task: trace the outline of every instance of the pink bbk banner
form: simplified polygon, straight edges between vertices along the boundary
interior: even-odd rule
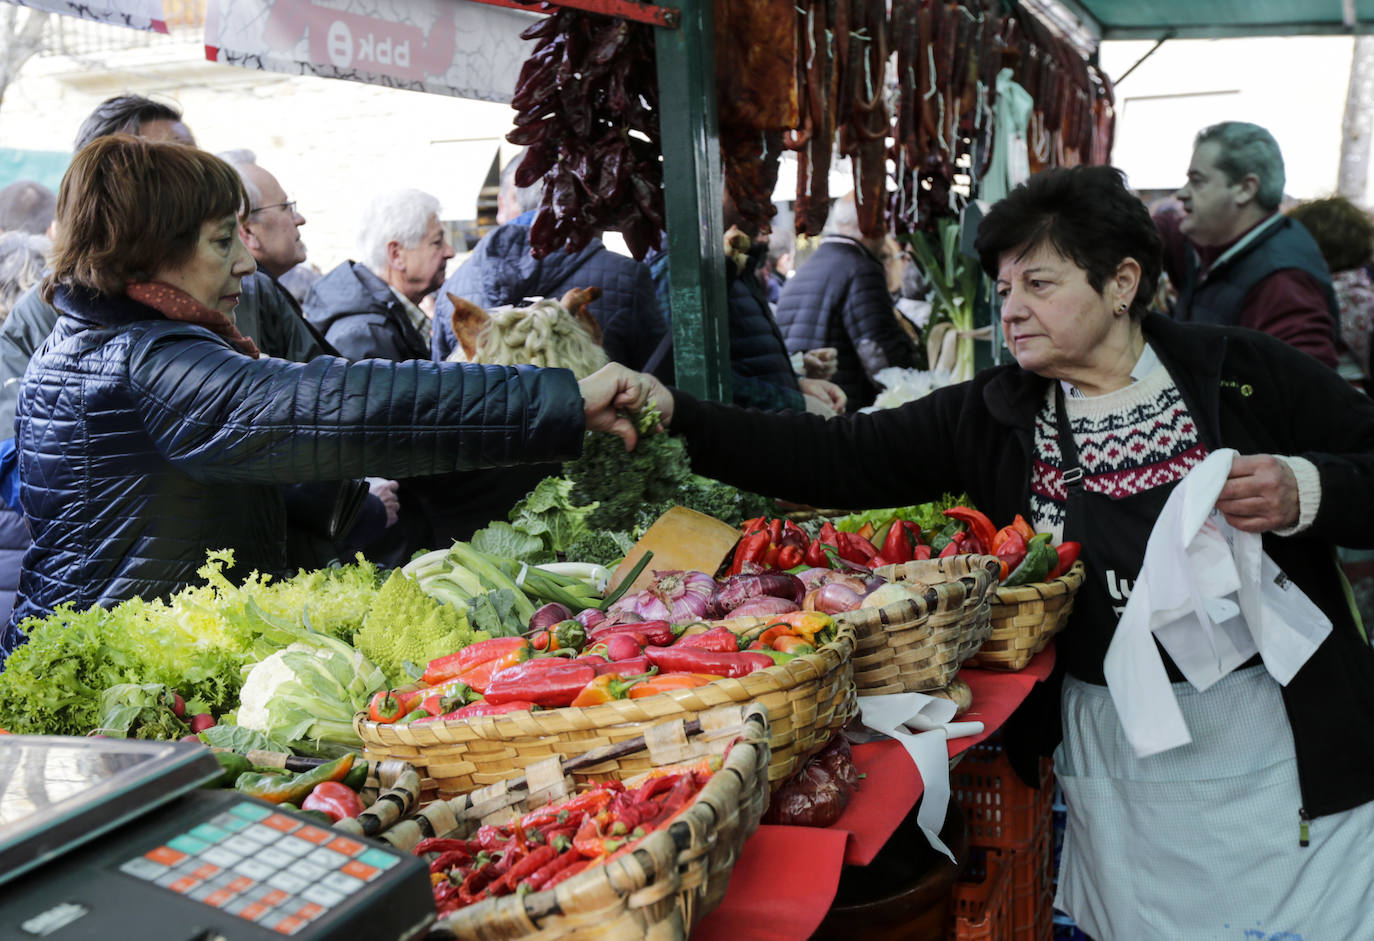
[[[533,13],[474,3],[456,3],[451,0],[336,0],[209,0],[206,18],[206,58],[212,61],[256,69],[320,76],[498,102],[509,101],[529,46],[518,34],[537,18]]]

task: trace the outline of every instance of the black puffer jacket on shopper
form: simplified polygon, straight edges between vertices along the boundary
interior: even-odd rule
[[[913,342],[900,324],[887,288],[886,276],[878,260],[857,240],[841,235],[828,235],[813,255],[807,259],[782,288],[775,317],[790,353],[828,347],[837,349],[836,372],[831,380],[846,393],[849,412],[873,403],[879,387],[871,377],[884,367],[914,367],[917,353]]]
[[[107,605],[135,596],[164,597],[191,581],[208,548],[233,548],[239,575],[253,569],[279,573],[286,565],[286,521],[280,484],[375,475],[397,478],[577,456],[584,427],[581,394],[567,370],[382,361],[351,364],[343,358],[319,357],[306,364],[247,358],[203,327],[175,322],[136,302],[61,290],[56,303],[63,315],[25,374],[17,416],[22,505],[32,525],[34,543],[26,555],[13,622],[48,613],[58,604]]]

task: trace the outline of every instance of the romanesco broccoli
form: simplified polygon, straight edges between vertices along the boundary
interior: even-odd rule
[[[486,639],[489,635],[483,631],[475,631],[470,628],[465,613],[426,594],[415,580],[398,571],[393,572],[378,593],[363,620],[363,627],[354,637],[355,645],[368,659],[381,668],[393,687],[411,681],[403,665],[407,661],[422,667],[430,660],[453,652],[477,640]]]

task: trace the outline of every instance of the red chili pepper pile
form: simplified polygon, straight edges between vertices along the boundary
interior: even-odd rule
[[[505,826],[483,826],[470,839],[434,838],[421,841],[413,852],[429,856],[436,908],[441,916],[490,897],[548,889],[586,869],[633,849],[639,839],[666,825],[692,801],[721,762],[719,757],[711,757],[684,768],[664,769],[630,790],[620,782],[604,782],[574,797],[531,812]]]

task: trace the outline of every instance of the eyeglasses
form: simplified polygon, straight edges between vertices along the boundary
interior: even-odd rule
[[[248,213],[250,215],[271,209],[278,208],[284,208],[289,215],[294,215],[296,210],[297,201],[286,202],[250,209]]]

